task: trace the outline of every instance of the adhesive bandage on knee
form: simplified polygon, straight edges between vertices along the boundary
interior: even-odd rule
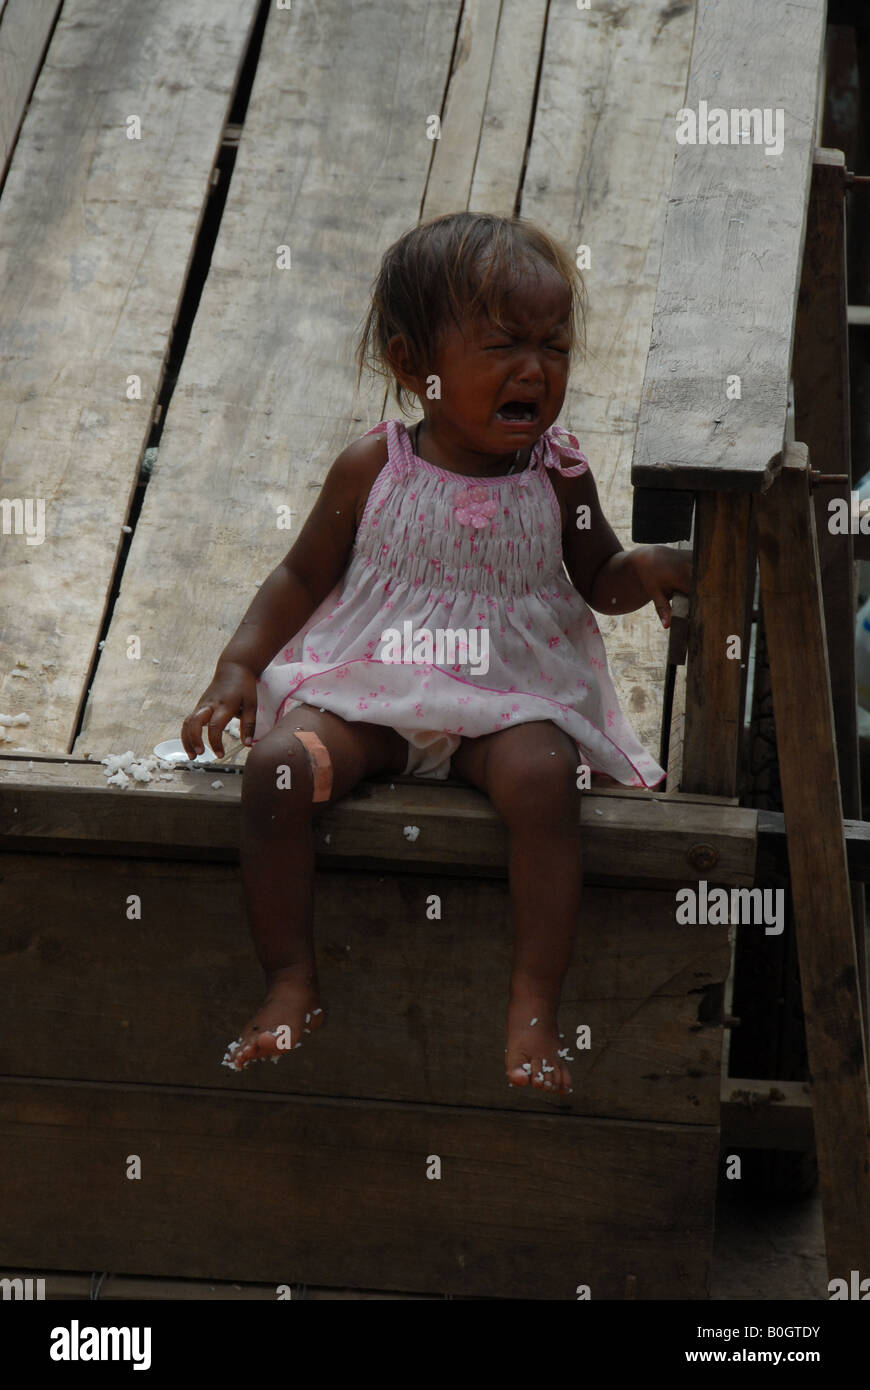
[[[330,797],[333,779],[331,762],[328,751],[323,743],[315,733],[303,730],[295,730],[295,736],[304,747],[312,770],[314,781],[313,802],[327,801]]]

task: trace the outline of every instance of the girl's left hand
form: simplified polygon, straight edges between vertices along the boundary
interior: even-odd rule
[[[637,577],[644,591],[653,603],[665,629],[670,627],[671,614],[669,600],[674,593],[690,594],[693,565],[691,551],[673,549],[663,545],[638,546],[632,553]]]

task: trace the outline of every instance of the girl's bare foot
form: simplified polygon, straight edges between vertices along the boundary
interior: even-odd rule
[[[222,1063],[234,1070],[243,1070],[252,1062],[269,1058],[276,1062],[284,1055],[300,1046],[305,1037],[315,1032],[326,1020],[321,1006],[315,970],[309,965],[282,968],[269,977],[267,996],[262,1006],[248,1023],[239,1039],[229,1045]]]
[[[564,1060],[568,1057],[568,1048],[558,1032],[557,1005],[539,995],[518,991],[513,988],[508,1008],[505,1065],[509,1084],[522,1087],[530,1085],[551,1094],[566,1095],[571,1089],[571,1077]]]

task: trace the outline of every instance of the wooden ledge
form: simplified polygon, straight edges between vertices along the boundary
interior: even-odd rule
[[[240,774],[232,770],[177,773],[174,782],[154,781],[140,789],[107,787],[103,767],[80,761],[19,758],[0,758],[0,846],[7,851],[101,854],[234,860],[238,857]],[[507,870],[507,832],[487,798],[475,788],[456,782],[437,784],[410,778],[382,778],[366,781],[334,806],[326,806],[317,816],[316,842],[319,868],[361,867],[397,871],[438,868],[447,872],[504,876]],[[755,872],[757,811],[733,805],[733,799],[661,794],[625,788],[608,788],[586,793],[581,808],[588,879],[642,885],[689,884],[702,878],[711,883],[751,886]]]
[[[764,810],[758,810],[758,826],[759,871],[767,875],[788,878],[789,874],[788,848],[784,813]],[[843,822],[849,880],[853,882],[870,882],[870,822],[847,818]]]
[[[814,1130],[811,1088],[808,1082],[733,1078],[723,1078],[721,1093],[722,1145],[752,1148],[804,1151],[812,1149],[814,1144]]]

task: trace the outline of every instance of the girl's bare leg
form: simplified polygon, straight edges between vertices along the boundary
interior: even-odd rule
[[[487,793],[507,828],[509,837],[509,878],[514,920],[514,947],[507,1019],[506,1073],[509,1083],[564,1095],[571,1089],[571,1075],[560,1051],[567,1052],[570,1043],[560,1037],[557,1016],[563,980],[571,961],[581,899],[582,871],[579,811],[581,793],[576,786],[576,768],[581,760],[572,741],[552,723],[545,721],[521,725],[462,743],[453,758],[453,770]]]
[[[394,730],[382,726],[348,722],[330,713],[304,707],[290,710],[248,754],[243,777],[240,859],[251,933],[266,980],[267,997],[223,1060],[236,1070],[257,1059],[276,1058],[300,1045],[305,1037],[323,1025],[326,1016],[320,998],[313,938],[314,822],[319,811],[348,793],[359,781],[381,771],[402,773],[407,761],[407,744]],[[332,767],[332,786],[328,801],[314,803],[314,777],[305,747],[294,735],[299,730],[315,733],[327,750]]]

